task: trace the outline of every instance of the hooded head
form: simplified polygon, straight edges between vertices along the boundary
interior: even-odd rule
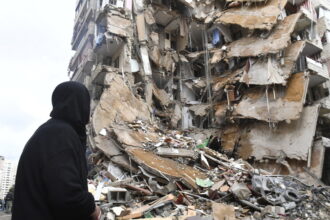
[[[53,118],[62,120],[68,122],[76,131],[80,136],[85,135],[85,125],[89,122],[90,112],[90,97],[89,93],[87,89],[83,84],[77,82],[73,82],[69,81],[71,82],[66,82],[62,83],[56,87],[52,95],[52,101],[53,109],[50,115]]]

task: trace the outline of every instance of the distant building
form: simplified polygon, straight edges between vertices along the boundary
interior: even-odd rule
[[[70,73],[70,78],[75,81],[83,83],[87,83],[86,81],[90,75],[95,59],[93,48],[94,47],[95,25],[95,21],[96,7],[97,3],[96,0],[78,0],[76,6],[75,12],[76,14],[74,24],[74,31],[72,39],[72,49],[77,52],[72,58],[69,65]]]
[[[4,199],[10,188],[14,185],[15,181],[16,174],[17,168],[17,162],[15,161],[5,160],[5,158],[1,156],[0,157],[0,199]]]

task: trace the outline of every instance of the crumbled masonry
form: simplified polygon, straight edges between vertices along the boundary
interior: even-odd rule
[[[330,59],[330,1],[326,0],[97,0],[78,0],[72,47],[76,52],[69,65],[71,79],[85,84],[92,95],[92,118],[88,128],[89,160],[92,165],[89,175],[89,188],[103,211],[103,219],[114,220],[142,219],[161,220],[230,220],[239,219],[250,220],[273,219],[330,219],[330,85],[329,81]]]

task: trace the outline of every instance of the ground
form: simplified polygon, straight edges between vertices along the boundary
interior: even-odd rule
[[[11,215],[9,215],[3,212],[0,212],[0,220],[10,220],[11,219]]]

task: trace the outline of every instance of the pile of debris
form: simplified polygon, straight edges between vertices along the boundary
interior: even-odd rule
[[[187,219],[326,219],[330,218],[330,199],[329,190],[325,185],[330,183],[330,86],[329,81],[330,53],[330,4],[322,0],[119,0],[88,1],[79,0],[73,44],[77,51],[69,66],[73,73],[72,79],[84,82],[92,94],[92,119],[89,129],[89,144],[92,150],[91,162],[95,165],[90,174],[90,187],[95,197],[102,205],[108,219],[155,218],[172,219],[176,218]]]
[[[212,137],[199,143],[193,139],[197,135],[190,132],[166,131],[148,126],[141,121],[137,121],[126,125],[134,131],[147,136],[153,134],[153,140],[146,137],[142,147],[125,146],[124,150],[129,156],[128,164],[124,170],[102,152],[93,153],[90,157],[96,165],[90,173],[92,181],[89,182],[89,188],[100,204],[104,213],[104,219],[117,219],[122,220],[147,218],[152,219],[213,219],[217,220],[238,219],[330,219],[330,187],[307,185],[295,177],[291,176],[272,175],[265,170],[253,168],[247,161],[230,159],[225,155],[211,149]],[[105,138],[109,137],[104,129],[102,133]]]

